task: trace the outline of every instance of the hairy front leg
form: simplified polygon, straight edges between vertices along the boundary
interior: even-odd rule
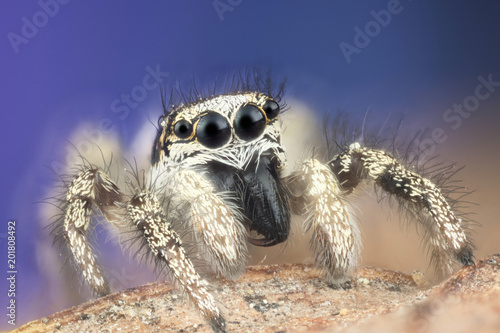
[[[153,194],[147,193],[141,193],[134,196],[128,205],[127,210],[132,221],[143,234],[151,250],[156,257],[164,261],[170,269],[174,276],[196,307],[210,324],[215,331],[225,332],[225,320],[215,302],[214,298],[209,292],[206,287],[206,281],[202,280],[197,272],[196,272],[192,263],[187,257],[181,241],[178,235],[171,227],[162,208],[158,199]]]

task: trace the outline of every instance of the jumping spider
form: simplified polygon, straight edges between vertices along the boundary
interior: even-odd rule
[[[408,169],[387,151],[364,147],[355,142],[342,148],[341,152],[325,163],[313,158],[304,161],[298,170],[288,175],[283,174],[286,158],[281,141],[281,118],[283,107],[280,103],[281,93],[274,96],[267,90],[248,86],[229,93],[213,95],[168,108],[160,119],[151,159],[152,163],[146,186],[138,187],[129,196],[101,169],[87,164],[68,185],[63,207],[64,212],[59,224],[63,238],[68,244],[76,265],[93,291],[100,296],[110,293],[109,287],[88,240],[92,211],[97,209],[109,223],[121,230],[132,229],[139,233],[155,258],[165,264],[182,289],[215,331],[225,331],[225,320],[209,290],[195,268],[175,227],[178,220],[191,233],[203,259],[216,275],[233,279],[243,273],[248,257],[247,243],[266,248],[286,241],[290,231],[291,214],[302,214],[306,216],[304,228],[312,231],[311,246],[315,254],[316,263],[329,283],[340,284],[348,280],[358,264],[361,246],[360,231],[346,203],[350,194],[362,180],[370,181],[383,191],[393,196],[415,215],[425,234],[433,261],[442,274],[450,274],[455,260],[464,265],[473,265],[473,245],[466,235],[466,226],[452,210],[450,202],[434,182]]]

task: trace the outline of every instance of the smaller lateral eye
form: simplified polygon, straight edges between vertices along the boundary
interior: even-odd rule
[[[265,112],[268,119],[273,119],[277,117],[280,112],[280,108],[278,103],[275,101],[270,99],[266,101],[262,107],[262,108]]]
[[[193,127],[191,123],[184,119],[182,119],[175,123],[174,128],[174,134],[181,139],[185,139],[190,137],[192,133],[193,129]]]

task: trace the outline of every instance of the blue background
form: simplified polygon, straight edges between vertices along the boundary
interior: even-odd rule
[[[401,0],[401,13],[392,16],[391,21],[348,63],[339,46],[342,41],[354,45],[355,27],[363,29],[373,18],[369,11],[387,9],[388,1],[243,1],[219,16],[212,1],[73,1],[59,6],[58,12],[25,44],[19,44],[17,54],[8,37],[9,32],[22,36],[23,16],[30,21],[41,8],[37,1],[2,1],[0,13],[0,61],[1,155],[3,162],[0,191],[0,220],[3,226],[9,219],[17,219],[18,296],[18,324],[43,316],[74,303],[46,304],[47,277],[41,274],[44,254],[38,252],[37,242],[47,238],[36,202],[47,196],[48,189],[54,186],[53,175],[47,167],[63,163],[67,140],[82,122],[97,124],[103,119],[110,119],[113,129],[126,145],[148,117],[154,122],[161,113],[159,89],[154,90],[123,120],[111,110],[111,103],[141,84],[148,66],[170,73],[163,83],[167,88],[195,76],[200,86],[208,85],[214,77],[232,73],[248,66],[271,68],[276,75],[288,78],[287,95],[305,102],[320,115],[340,109],[361,115],[368,109],[375,118],[384,118],[391,113],[406,114],[413,129],[438,126],[445,129],[450,139],[437,152],[448,146],[454,152],[482,150],[485,164],[498,160],[499,92],[493,93],[469,119],[465,119],[461,129],[454,131],[442,119],[443,111],[474,93],[478,75],[500,81],[500,3],[493,1],[447,1]],[[6,259],[5,227],[2,227],[1,277]],[[4,306],[7,287],[2,277],[0,297]],[[494,128],[487,132],[494,137],[483,138],[481,128]],[[497,182],[499,176],[492,174],[489,182]],[[1,327],[8,329],[2,312]],[[475,154],[468,162],[478,162]],[[465,134],[471,139],[463,142]]]

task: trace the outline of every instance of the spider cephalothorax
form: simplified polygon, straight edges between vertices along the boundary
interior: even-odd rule
[[[290,226],[290,210],[285,188],[280,180],[285,160],[284,150],[281,144],[281,134],[279,118],[280,106],[274,99],[259,93],[252,92],[238,94],[222,95],[182,107],[173,111],[161,122],[162,130],[155,147],[154,168],[161,172],[166,169],[168,176],[180,170],[190,170],[206,180],[219,192],[228,192],[233,194],[243,218],[241,222],[251,231],[255,231],[264,237],[259,239],[248,238],[254,245],[269,246],[284,242],[287,238]]]
[[[434,182],[408,169],[387,151],[363,147],[356,142],[346,146],[326,164],[312,158],[304,161],[298,170],[288,175],[283,174],[286,159],[281,140],[280,118],[282,114],[279,100],[262,91],[237,91],[194,101],[174,107],[160,118],[160,127],[154,144],[149,184],[126,196],[102,170],[88,166],[75,177],[68,189],[64,207],[63,230],[71,251],[88,284],[100,295],[110,291],[87,240],[86,231],[89,224],[92,206],[97,207],[108,221],[119,228],[133,228],[141,233],[154,256],[165,263],[182,288],[215,330],[225,330],[225,322],[214,300],[187,255],[174,222],[183,221],[182,226],[193,234],[202,257],[215,274],[236,279],[242,272],[248,258],[247,243],[262,246],[271,246],[285,241],[289,235],[291,214],[305,214],[304,228],[312,231],[311,246],[316,254],[316,263],[330,283],[345,283],[357,266],[362,244],[356,220],[351,217],[347,197],[362,180],[372,181],[377,187],[401,201],[413,214],[424,229],[433,260],[442,274],[452,272],[454,262],[473,264],[472,242],[466,236],[464,222],[453,212],[449,201]]]

